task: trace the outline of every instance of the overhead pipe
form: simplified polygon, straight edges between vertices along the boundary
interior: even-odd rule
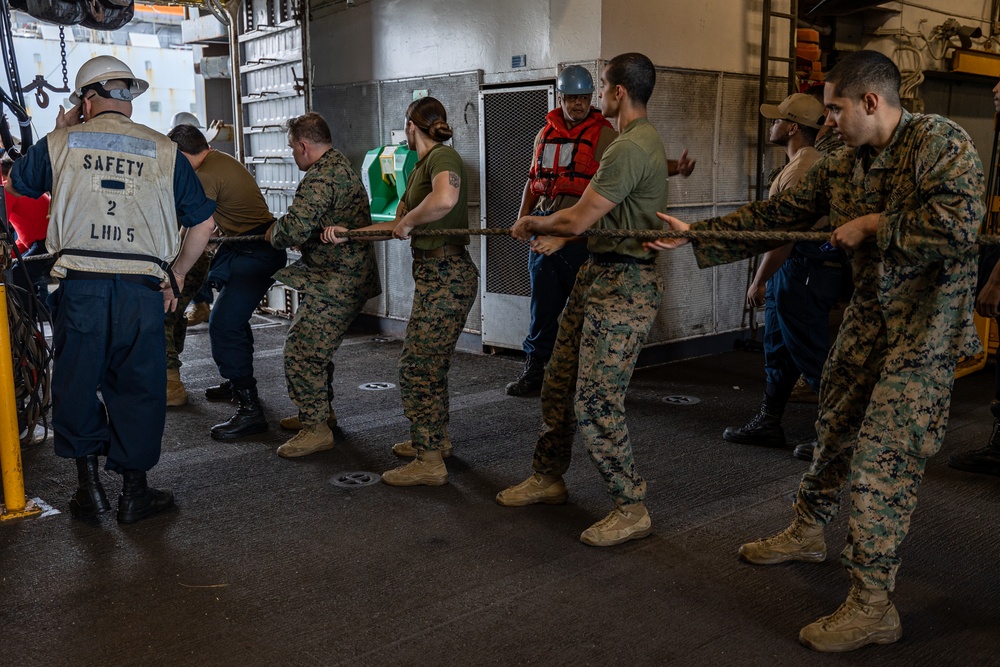
[[[207,0],[206,5],[210,12],[226,27],[229,44],[231,76],[231,93],[233,108],[233,128],[234,158],[239,161],[243,161],[245,150],[244,121],[242,111],[242,90],[240,52],[238,29],[238,12],[243,0],[230,0],[224,3],[220,0]]]

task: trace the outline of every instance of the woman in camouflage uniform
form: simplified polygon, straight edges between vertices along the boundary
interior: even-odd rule
[[[411,240],[412,274],[415,284],[412,308],[399,364],[400,382],[404,413],[411,423],[411,440],[395,445],[392,450],[399,455],[416,457],[409,464],[386,472],[382,480],[393,486],[440,485],[447,483],[447,471],[442,459],[452,453],[446,432],[448,417],[448,393],[447,378],[451,357],[474,300],[478,286],[478,271],[467,251],[468,235],[457,234],[453,236],[417,236]],[[468,230],[467,179],[461,158],[455,150],[442,144],[454,135],[443,106],[436,98],[426,97],[410,103],[406,113],[405,130],[409,149],[417,151],[418,161],[410,175],[395,220],[363,228],[369,230],[384,230],[397,239],[409,239],[414,228]],[[335,225],[326,229],[323,236],[324,241],[339,243],[347,240],[335,234],[347,230]]]

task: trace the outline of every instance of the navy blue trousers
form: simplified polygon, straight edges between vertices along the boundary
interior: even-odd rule
[[[286,265],[286,250],[274,249],[264,241],[245,244],[222,244],[212,264],[208,279],[219,292],[209,318],[209,333],[212,355],[222,377],[233,382],[234,386],[244,388],[254,386],[253,369],[254,343],[250,320],[264,295],[274,282],[271,276]]]
[[[107,455],[106,468],[114,471],[151,469],[159,460],[166,413],[164,307],[162,292],[114,277],[106,280],[63,280],[54,297],[52,393],[55,454],[67,458],[77,458],[92,454]]]
[[[539,358],[544,364],[551,356],[558,330],[558,321],[574,285],[578,271],[589,256],[586,242],[574,242],[566,245],[558,251],[549,256],[529,251],[530,309],[531,320],[528,335],[523,342],[523,349],[525,353]]]
[[[977,286],[977,297],[987,283],[990,276],[1000,257],[1000,246],[983,246],[980,255]],[[1000,401],[1000,362],[997,362],[995,372],[995,379],[994,400]],[[997,324],[1000,325],[1000,318],[996,318]]]
[[[767,382],[775,387],[777,397],[786,397],[801,374],[812,390],[818,393],[822,371],[829,349],[829,313],[836,303],[842,288],[842,265],[837,261],[826,261],[799,256],[793,256],[785,261],[768,283],[765,298],[765,332],[763,341]]]

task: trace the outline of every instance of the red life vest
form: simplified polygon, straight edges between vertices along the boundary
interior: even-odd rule
[[[581,196],[599,166],[595,156],[595,151],[602,129],[613,127],[597,109],[592,108],[587,117],[571,129],[566,128],[562,107],[549,111],[529,175],[531,182],[531,193],[552,198],[559,195]]]

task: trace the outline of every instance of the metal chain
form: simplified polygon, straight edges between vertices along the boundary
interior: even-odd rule
[[[59,29],[60,45],[61,65],[63,81],[63,88],[67,91],[69,90],[68,83],[68,71],[65,34],[64,33],[65,27],[61,25]]]

